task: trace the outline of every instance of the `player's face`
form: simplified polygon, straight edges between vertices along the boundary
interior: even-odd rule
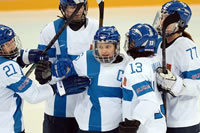
[[[4,44],[3,43],[2,50],[3,50],[5,54],[9,54],[13,52],[16,48],[16,45],[14,37],[13,39],[12,39]]]
[[[67,18],[69,18],[75,10],[77,6],[67,6],[65,12]],[[82,19],[83,14],[84,10],[84,6],[82,6],[78,12],[74,17],[73,20],[78,21]]]
[[[171,34],[173,31],[174,33],[175,28],[177,27],[177,23],[173,23],[169,25],[166,30],[166,33]],[[168,17],[166,16],[170,16],[167,14],[162,14],[161,17],[160,22],[160,26],[162,30],[164,20]]]
[[[100,43],[96,45],[98,46],[97,47],[99,55],[99,56],[104,57],[110,57],[114,56],[115,52],[115,48],[114,44],[110,43]]]

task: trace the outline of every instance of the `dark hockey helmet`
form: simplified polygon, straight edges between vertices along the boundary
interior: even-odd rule
[[[64,18],[66,18],[65,9],[66,11],[67,6],[77,6],[77,5],[74,0],[59,0],[59,9],[61,12]],[[84,0],[84,10],[81,21],[85,20],[85,18],[87,15],[88,9],[88,5],[87,0]]]

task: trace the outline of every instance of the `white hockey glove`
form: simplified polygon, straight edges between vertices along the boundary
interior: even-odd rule
[[[157,83],[159,90],[163,91],[167,91],[168,92],[173,96],[174,96],[174,97],[178,95],[182,89],[183,81],[179,76],[176,76],[171,72],[167,69],[167,73],[165,74],[164,75],[163,70],[160,66],[158,69],[157,67],[156,77]]]

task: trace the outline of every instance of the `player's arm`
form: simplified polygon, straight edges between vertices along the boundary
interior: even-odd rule
[[[83,87],[87,87],[90,83],[90,79],[84,76],[79,76],[75,75],[73,68],[74,69],[72,62],[70,59],[64,58],[66,59],[62,59],[56,60],[51,66],[51,62],[47,61],[40,61],[36,68],[35,73],[36,80],[41,84],[49,83],[54,85],[52,86],[55,87],[57,90],[57,87],[55,83],[59,80],[61,80],[57,77],[62,77],[61,79],[63,84],[67,95],[72,94],[76,94],[84,91],[86,89]]]
[[[164,74],[163,72],[162,74],[162,68],[158,68],[157,73],[157,83],[160,87],[161,88],[168,91],[169,92],[174,96],[184,95],[193,96],[198,96],[200,93],[200,68],[200,63],[198,51],[197,47],[194,45],[191,46],[191,48],[187,48],[183,47],[186,45],[183,45],[181,49],[177,52],[177,56],[173,58],[175,58],[177,63],[175,64],[177,68],[181,69],[180,70],[180,74],[173,73],[168,70],[168,73]],[[191,89],[192,87],[192,91]]]
[[[33,63],[35,64],[39,62],[41,60],[48,60],[49,58],[47,54],[42,55],[42,50],[36,49],[29,49],[23,50],[24,49],[20,50],[20,55],[17,59],[17,63],[23,68],[25,66]]]
[[[11,60],[12,61],[8,61],[2,64],[1,65],[1,77],[6,81],[2,83],[5,87],[5,88],[9,89],[18,94],[24,99],[31,103],[36,103],[48,97],[53,95],[53,91],[51,86],[50,85],[46,85],[41,87],[37,87],[37,85],[30,79],[24,76],[20,66],[15,62]]]

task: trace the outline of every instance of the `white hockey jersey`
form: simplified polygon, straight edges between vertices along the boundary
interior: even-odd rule
[[[123,120],[126,118],[130,120],[134,119],[139,120],[141,124],[140,125],[138,130],[137,133],[166,133],[166,125],[164,113],[164,108],[163,103],[160,92],[157,89],[156,81],[155,76],[156,72],[156,68],[161,66],[160,60],[156,56],[153,56],[149,57],[145,57],[137,58],[133,61],[129,62],[125,70],[124,77],[122,82],[123,92]]]
[[[87,28],[82,28],[77,31],[73,31],[68,25],[66,29],[65,29],[59,37],[58,39],[48,52],[48,54],[50,57],[50,61],[54,62],[56,59],[63,58],[69,58],[72,60],[74,59],[83,52],[88,51],[92,42],[95,34],[98,28],[98,23],[96,20],[88,18],[88,23],[86,27]],[[45,113],[52,116],[61,117],[74,117],[74,110],[76,102],[77,96],[80,94],[73,94],[75,95],[62,96],[56,95],[53,97],[49,98],[46,102]],[[46,48],[48,44],[59,30],[64,23],[63,19],[59,19],[55,21],[50,23],[45,27],[41,33],[40,39],[39,43],[38,48],[42,50]]]
[[[166,60],[167,68],[174,74],[180,76],[183,80],[185,87],[180,88],[176,88],[180,90],[177,97],[173,97],[169,94],[167,92],[167,126],[170,127],[186,127],[194,125],[200,123],[199,102],[200,98],[200,66],[199,51],[198,47],[194,44],[194,42],[184,37],[178,37],[170,46],[166,48]],[[158,53],[162,57],[162,50],[159,46]]]
[[[93,55],[91,49],[83,54],[73,61],[74,67],[79,76],[88,76],[91,80],[91,84],[88,89],[79,95],[77,103],[75,110],[75,117],[78,123],[80,129],[86,131],[109,131],[114,129],[118,127],[120,122],[122,121],[122,104],[121,106],[122,98],[122,91],[120,87],[121,85],[122,77],[124,73],[124,69],[127,63],[128,58],[123,58],[123,61],[119,63],[114,63],[110,64],[98,62]]]
[[[0,73],[1,77],[0,84],[0,132],[3,133],[16,133],[20,132],[24,130],[23,120],[22,113],[23,99],[29,102],[30,103],[37,103],[41,101],[42,101],[48,97],[53,96],[53,91],[50,85],[45,85],[38,87],[37,86],[37,85],[32,82],[32,80],[24,76],[20,66],[15,61],[0,57]]]

